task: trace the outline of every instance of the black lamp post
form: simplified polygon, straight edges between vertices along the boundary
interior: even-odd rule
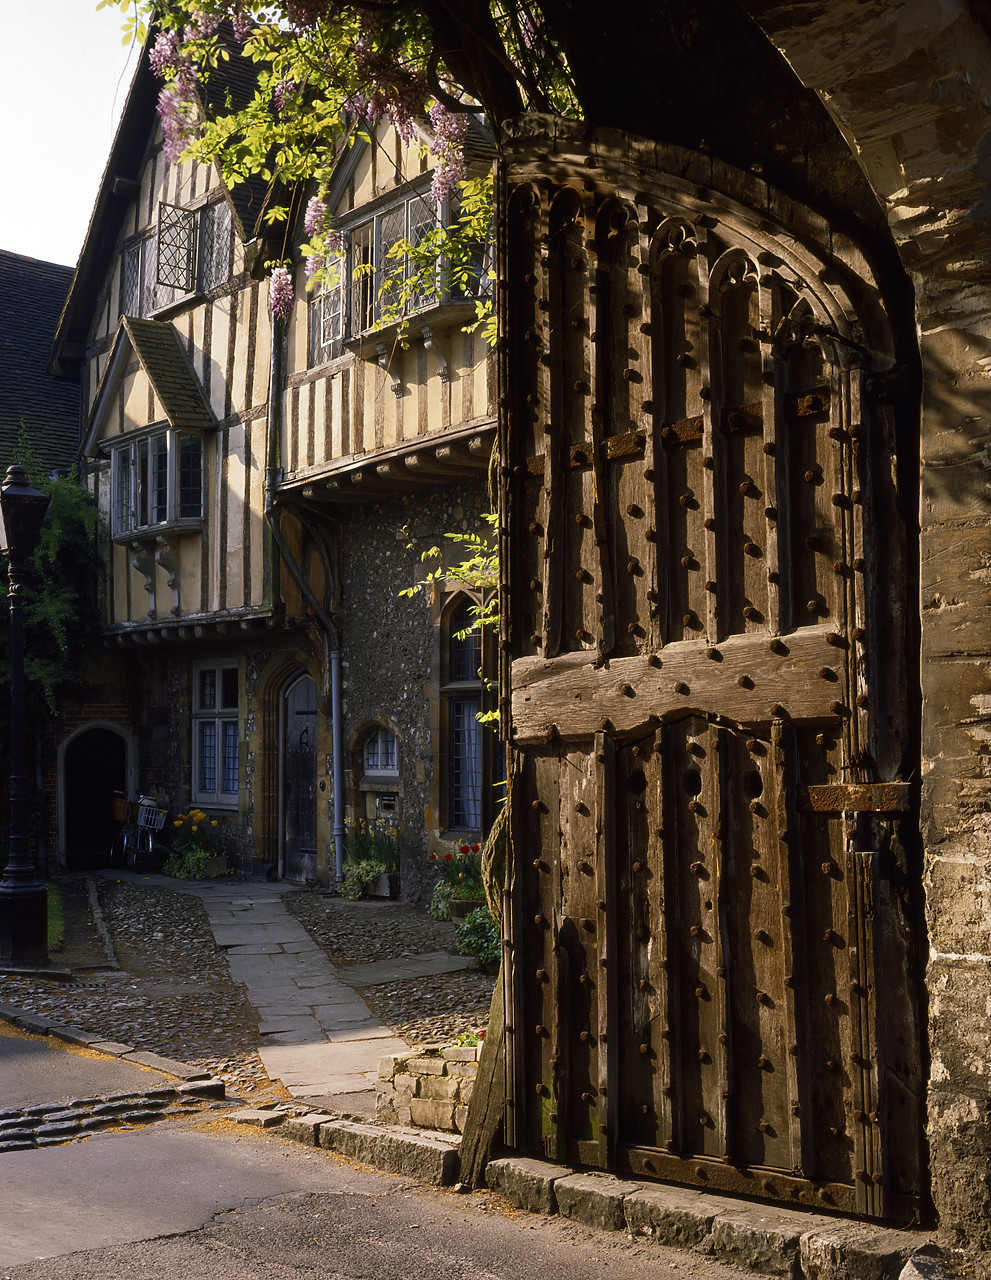
[[[39,880],[27,828],[27,777],[25,765],[25,698],[22,597],[26,561],[36,545],[50,497],[31,486],[21,465],[10,466],[0,491],[0,548],[8,558],[10,621],[11,713],[10,833],[8,862],[0,883],[0,960],[15,964],[47,962],[47,888]]]

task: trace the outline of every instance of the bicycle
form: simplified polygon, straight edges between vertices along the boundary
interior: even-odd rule
[[[145,863],[150,862],[154,841],[154,833],[162,829],[165,822],[167,810],[158,807],[156,797],[140,795],[137,800],[130,800],[118,791],[113,798],[114,817],[121,822],[121,828],[114,842],[111,852],[111,864],[137,869],[139,860]]]

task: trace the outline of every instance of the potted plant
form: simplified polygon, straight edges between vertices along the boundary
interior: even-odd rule
[[[473,910],[487,905],[481,867],[481,846],[477,844],[458,843],[452,851],[439,855],[433,852],[428,856],[439,872],[438,886],[435,891],[436,897],[445,896],[451,917],[462,920]]]
[[[460,951],[464,954],[472,955],[481,969],[488,973],[494,973],[498,970],[501,954],[501,940],[499,927],[494,920],[488,907],[484,905],[469,912],[457,927],[457,939]]]
[[[372,896],[394,899],[399,895],[399,852],[398,833],[394,827],[380,822],[369,823],[361,820],[353,825],[346,838],[345,849],[347,864],[341,893],[352,900]]]
[[[217,818],[211,818],[201,809],[194,807],[186,813],[180,813],[173,821],[173,834],[170,853],[162,868],[163,874],[184,879],[218,878],[227,872],[227,863]]]

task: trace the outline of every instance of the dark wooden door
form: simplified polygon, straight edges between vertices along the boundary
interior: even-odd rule
[[[923,1088],[911,894],[913,744],[905,607],[916,595],[905,566],[903,520],[896,490],[894,416],[884,393],[891,346],[875,286],[855,252],[780,196],[756,210],[660,173],[654,148],[633,161],[602,146],[587,159],[559,144],[553,175],[534,144],[523,144],[510,165],[504,241],[503,456],[504,669],[511,751],[507,988],[511,1141],[557,1158],[872,1216],[912,1217],[924,1203],[920,1105]]]
[[[317,851],[316,826],[317,782],[317,698],[315,681],[308,675],[303,675],[288,688],[284,698],[283,795],[284,829],[283,874],[286,879],[301,882],[315,880]]]

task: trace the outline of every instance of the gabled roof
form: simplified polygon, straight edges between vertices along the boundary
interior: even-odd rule
[[[133,193],[145,163],[149,136],[155,123],[160,84],[149,65],[150,40],[146,42],[138,62],[97,195],[73,281],[54,338],[49,367],[57,376],[76,377],[83,357],[93,312],[112,260]],[[254,65],[242,57],[231,35],[231,57],[220,61],[211,76],[205,96],[208,107],[220,107],[228,91],[234,107],[244,105],[253,93]],[[255,238],[266,204],[267,184],[258,178],[228,189],[228,196],[235,218],[235,231],[245,243]]]
[[[70,466],[76,454],[80,435],[78,386],[52,377],[46,367],[48,353],[72,279],[72,268],[0,250],[0,447],[5,455],[11,452],[23,423],[40,462],[48,469]]]
[[[216,428],[217,421],[187,357],[180,337],[171,323],[122,316],[110,356],[94,400],[88,432],[82,447],[83,454],[90,457],[96,449],[107,406],[114,400],[121,377],[133,352],[146,373],[171,425],[179,429],[204,431]]]

